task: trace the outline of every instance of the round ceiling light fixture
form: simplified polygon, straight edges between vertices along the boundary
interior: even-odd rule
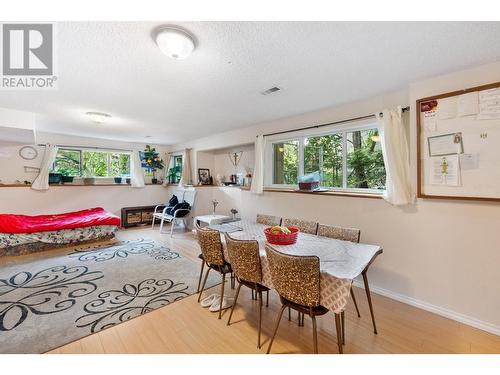
[[[104,123],[107,119],[111,118],[111,115],[107,114],[108,113],[96,112],[86,112],[86,114],[91,120],[92,121],[96,123]]]
[[[156,34],[155,39],[156,42],[161,51],[166,55],[175,60],[182,60],[187,58],[195,49],[195,44],[194,37],[184,30],[176,27],[167,26],[159,29]]]

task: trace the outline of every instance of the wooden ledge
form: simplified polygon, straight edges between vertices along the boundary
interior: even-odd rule
[[[102,187],[100,186],[110,187],[114,186],[115,187],[131,187],[131,185],[129,184],[77,184],[73,184],[69,183],[67,184],[51,184],[50,183],[49,188],[53,188],[53,187],[57,188],[66,187]],[[9,187],[21,187],[30,188],[32,184],[0,184],[0,188]],[[147,183],[144,185],[149,186],[164,186],[161,184],[155,184]]]
[[[289,193],[296,194],[319,195],[333,196],[352,197],[360,198],[379,199],[383,199],[382,194],[370,193],[345,192],[337,191],[321,191],[317,192],[309,191],[300,191],[292,189],[284,188],[264,188],[264,192],[268,192]]]

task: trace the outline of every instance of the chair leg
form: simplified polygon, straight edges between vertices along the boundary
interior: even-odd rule
[[[263,303],[262,296],[262,292],[260,292],[258,293],[259,299],[259,312],[258,329],[258,333],[257,348],[260,349],[261,347],[261,331],[262,313],[262,309]]]
[[[351,284],[351,286],[350,293],[356,310],[358,318],[359,316],[360,318],[360,314],[359,310],[355,296],[352,286]]]
[[[336,313],[335,314],[335,320],[337,335],[337,339],[339,354],[341,354],[343,353],[342,342],[342,332],[340,315]]]
[[[269,291],[270,290],[266,291],[266,307],[269,307]]]
[[[197,290],[197,293],[199,293],[202,279],[204,268],[205,262],[206,261],[202,260],[201,269],[199,279]]]
[[[150,228],[154,229],[155,220],[155,216],[153,216],[152,219],[152,227]]]
[[[160,226],[159,230],[160,234],[162,233],[164,224],[164,219],[162,218],[160,222]]]
[[[231,289],[233,289],[234,291],[235,287],[235,276],[234,272],[231,272]]]
[[[201,296],[203,291],[205,287],[206,282],[208,277],[209,271],[210,273],[211,268],[208,268],[206,273],[205,276],[204,280],[202,284],[201,290],[199,292],[198,298],[198,302],[200,302]]]
[[[291,321],[291,309],[292,308],[288,307],[288,321]]]
[[[345,345],[345,313],[343,310],[341,313],[341,319],[342,337],[342,344]]]
[[[372,303],[371,299],[371,295],[370,291],[367,277],[366,272],[364,272],[362,273],[365,289],[365,290],[367,297],[371,315],[372,323],[373,323],[374,333],[376,334],[378,333],[377,330],[374,315]]]
[[[313,330],[313,342],[314,354],[317,354],[318,352],[317,332],[316,318],[313,314],[313,316],[311,316],[312,320]]]
[[[222,277],[221,294],[220,302],[220,306],[218,319],[220,320],[222,315],[222,309],[224,294],[225,280],[225,276],[226,276],[223,272]]]
[[[229,326],[236,304],[242,284],[239,283],[237,288],[236,290],[234,302],[232,307],[231,310],[228,320],[227,325]]]
[[[173,237],[173,232],[176,221],[175,217],[173,220],[172,218],[171,226],[170,237]]]
[[[284,311],[286,307],[285,305],[282,305],[280,312],[278,316],[273,334],[271,338],[267,352],[267,354],[269,354],[275,337],[279,327],[280,321],[282,317]]]

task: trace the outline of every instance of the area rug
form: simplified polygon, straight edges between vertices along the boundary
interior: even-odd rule
[[[196,292],[201,264],[183,257],[178,253],[152,240],[137,239],[71,249],[59,255],[41,254],[37,259],[18,264],[0,267],[0,353],[41,353],[102,330],[186,297]],[[211,286],[221,281],[216,275],[211,275],[206,285]]]

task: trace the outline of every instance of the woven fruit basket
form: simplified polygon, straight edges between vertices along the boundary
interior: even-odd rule
[[[289,227],[290,233],[274,232],[271,231],[272,227],[267,227],[264,231],[267,241],[271,244],[280,245],[288,245],[296,243],[299,231],[299,229],[294,227]]]

